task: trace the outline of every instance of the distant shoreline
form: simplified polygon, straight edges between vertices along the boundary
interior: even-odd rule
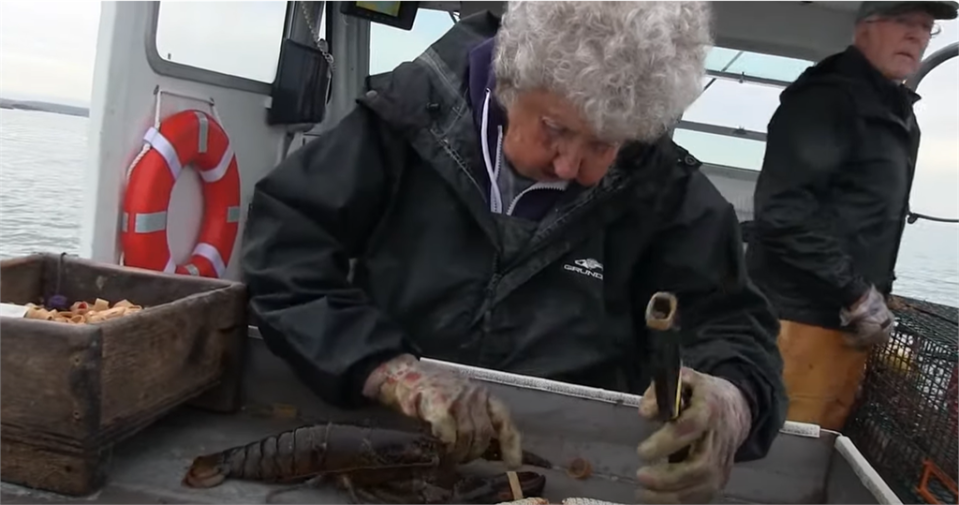
[[[13,100],[0,98],[0,109],[48,112],[51,113],[82,117],[89,117],[89,109],[84,107],[79,107],[53,103],[40,101],[22,100]]]

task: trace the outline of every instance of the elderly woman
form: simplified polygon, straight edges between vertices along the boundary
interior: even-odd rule
[[[692,397],[680,420],[660,429],[639,447],[641,499],[651,502],[704,502],[725,484],[733,461],[764,457],[784,418],[781,360],[774,341],[779,323],[744,273],[738,223],[733,208],[698,170],[699,161],[671,141],[667,131],[699,94],[709,40],[709,4],[688,2],[511,2],[501,24],[488,12],[465,18],[415,60],[371,79],[369,91],[338,125],[293,154],[255,187],[242,254],[243,269],[263,339],[323,400],[343,407],[374,400],[428,422],[461,462],[478,457],[496,437],[509,464],[519,464],[520,440],[505,406],[479,385],[419,362],[423,356],[514,373],[645,395],[639,414],[652,419],[657,411],[650,386],[645,306],[655,291],[676,292],[682,308],[686,365],[682,375]],[[695,448],[683,463],[666,464],[663,457],[692,443]]]

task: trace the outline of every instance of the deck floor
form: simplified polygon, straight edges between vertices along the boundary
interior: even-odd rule
[[[69,499],[59,495],[28,489],[8,483],[0,483],[0,500],[4,503],[139,503],[147,504],[202,503],[265,504],[268,492],[284,487],[241,481],[228,481],[217,487],[199,490],[181,486],[181,480],[193,458],[199,455],[243,444],[303,424],[295,419],[266,419],[243,414],[231,416],[209,414],[190,409],[184,409],[170,415],[116,448],[111,462],[108,484],[99,492],[89,496]],[[530,469],[547,475],[546,497],[555,503],[572,496],[590,497],[623,503],[634,503],[633,484],[596,477],[581,481],[572,480],[559,470],[545,470]],[[349,503],[348,496],[329,486],[301,487],[272,497],[269,503]],[[484,462],[467,465],[464,471],[490,472],[497,469]],[[746,503],[741,501],[723,500],[715,503]]]

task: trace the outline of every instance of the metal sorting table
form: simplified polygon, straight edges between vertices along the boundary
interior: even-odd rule
[[[101,491],[87,497],[71,498],[0,483],[0,501],[13,503],[266,503],[266,494],[279,486],[229,480],[217,487],[199,490],[183,487],[180,481],[195,456],[239,445],[310,422],[363,420],[376,425],[403,423],[395,414],[382,411],[339,411],[323,404],[293,376],[287,365],[271,354],[259,338],[250,336],[244,388],[249,411],[233,415],[217,415],[186,408],[179,409],[115,448],[107,484]],[[656,428],[640,419],[635,409],[640,397],[486,370],[443,363],[484,383],[509,405],[523,436],[524,448],[551,460],[555,466],[564,466],[578,456],[592,464],[592,477],[581,481],[569,478],[563,470],[530,469],[547,475],[545,495],[553,504],[570,497],[586,497],[618,503],[635,503],[633,476],[639,464],[635,447]],[[724,494],[716,499],[715,503],[902,503],[883,482],[846,437],[805,424],[787,423],[765,459],[736,465]],[[300,488],[271,497],[272,503],[348,503],[348,497],[330,486]],[[301,415],[287,419],[251,415],[257,405],[293,404]],[[479,462],[464,466],[466,472],[503,471],[496,463]]]

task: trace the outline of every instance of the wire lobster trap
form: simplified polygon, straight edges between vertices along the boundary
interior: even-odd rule
[[[957,382],[959,354],[959,309],[914,299],[896,296],[890,303],[898,324],[890,342],[870,355],[857,407],[846,428],[846,433],[880,474],[906,503],[957,503],[956,477],[959,472],[957,410]]]

